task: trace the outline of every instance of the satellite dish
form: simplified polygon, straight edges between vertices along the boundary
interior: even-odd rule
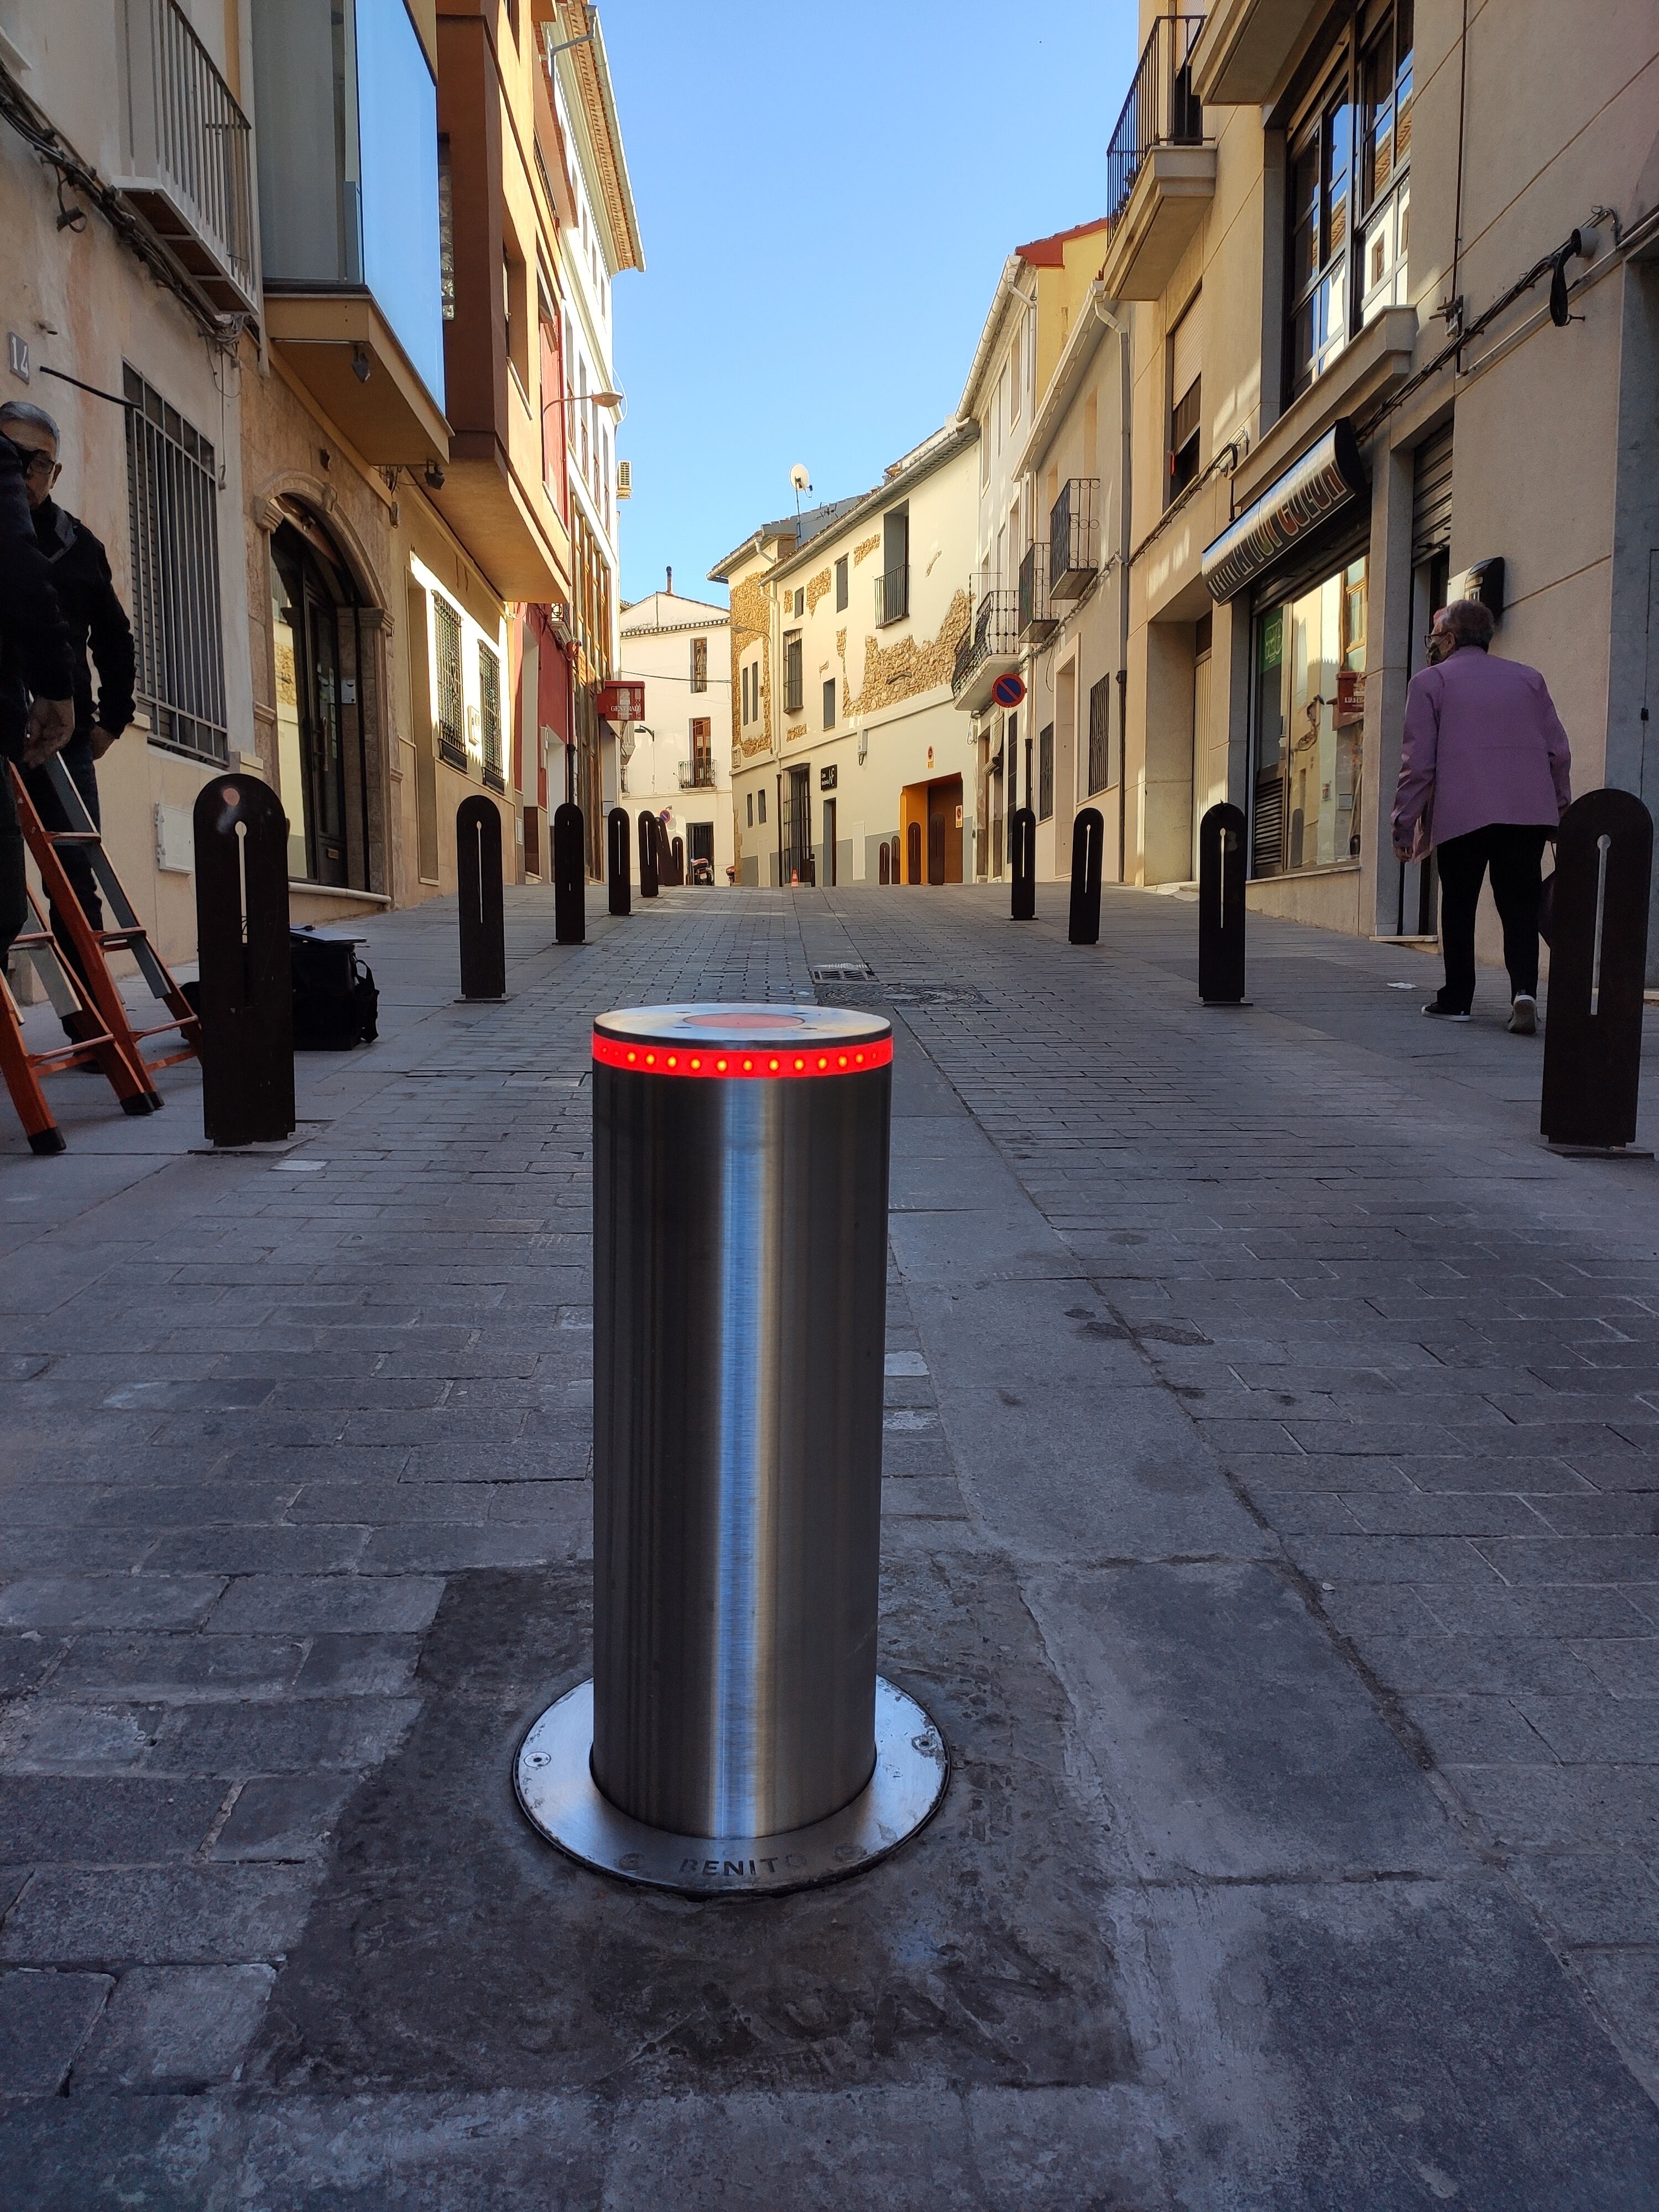
[[[791,486],[798,493],[809,491],[811,488],[809,471],[805,465],[796,464],[792,468],[790,473]]]

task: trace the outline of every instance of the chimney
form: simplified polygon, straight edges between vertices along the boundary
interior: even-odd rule
[[[672,564],[666,567],[666,582],[665,588],[667,595],[672,596],[673,592],[672,574]]]

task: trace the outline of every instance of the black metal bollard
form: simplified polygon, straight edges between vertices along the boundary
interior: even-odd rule
[[[217,776],[198,793],[193,814],[204,1135],[216,1146],[284,1139],[295,1128],[287,823],[277,793],[258,779],[240,775]]]
[[[1012,876],[1011,912],[1013,920],[1029,920],[1036,917],[1035,866],[1036,817],[1029,806],[1015,809],[1009,820],[1011,865]]]
[[[612,916],[626,916],[631,912],[630,872],[631,858],[629,816],[619,805],[611,810],[607,818],[609,911]]]
[[[1642,801],[1626,790],[1605,789],[1587,793],[1571,805],[1561,820],[1557,848],[1540,1122],[1543,1136],[1553,1146],[1601,1150],[1627,1147],[1637,1131],[1653,833],[1651,817]]]
[[[500,812],[490,799],[476,795],[462,802],[456,814],[461,993],[465,1000],[499,1000],[507,996]]]
[[[639,817],[638,832],[641,896],[646,899],[655,899],[659,893],[658,846],[658,825],[653,817],[647,813]]]
[[[677,836],[671,842],[672,867],[672,882],[677,888],[684,884],[684,840]]]
[[[551,827],[556,915],[556,942],[562,944],[580,944],[585,941],[585,823],[580,807],[568,802],[556,809]]]
[[[1201,818],[1199,838],[1199,996],[1206,1006],[1244,1006],[1246,981],[1245,817],[1238,807],[1223,802],[1211,807]]]
[[[1092,945],[1099,941],[1104,822],[1099,811],[1090,806],[1079,812],[1073,828],[1068,935],[1070,943]]]

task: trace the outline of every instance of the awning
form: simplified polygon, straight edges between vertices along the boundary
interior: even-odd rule
[[[1218,603],[1228,600],[1254,578],[1272,566],[1367,488],[1352,422],[1343,417],[1229,526],[1202,553],[1201,573],[1212,596]]]

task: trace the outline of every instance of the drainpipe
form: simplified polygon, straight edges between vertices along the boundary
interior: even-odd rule
[[[1117,335],[1121,368],[1121,451],[1120,546],[1117,556],[1120,579],[1120,648],[1118,671],[1120,720],[1119,882],[1126,881],[1127,769],[1127,657],[1130,618],[1130,576],[1132,470],[1131,403],[1132,374],[1127,328],[1097,295],[1091,303],[1097,319]]]

